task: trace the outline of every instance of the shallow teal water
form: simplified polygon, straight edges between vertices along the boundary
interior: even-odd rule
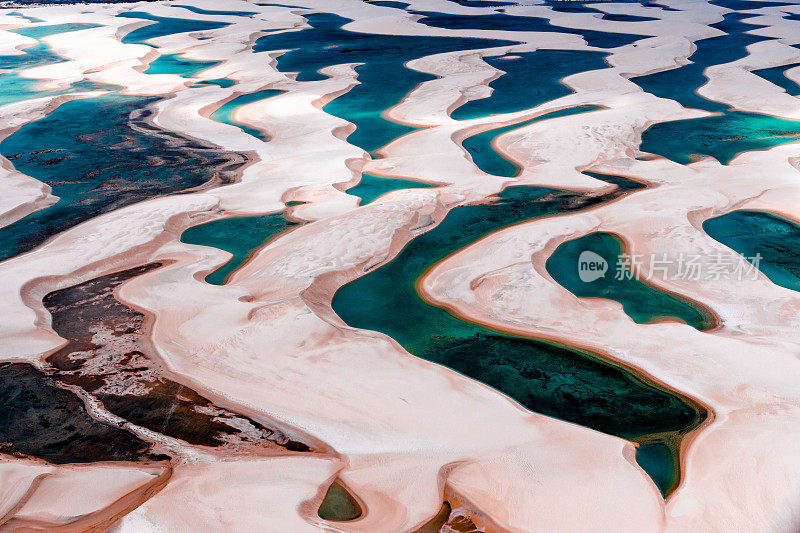
[[[792,222],[767,212],[744,210],[737,210],[718,217],[712,218],[704,222],[703,229],[711,237],[739,253],[753,263],[752,258],[760,255],[757,268],[775,284],[796,291],[800,291],[800,257],[797,252],[800,248],[800,227]]]
[[[410,60],[436,53],[491,47],[512,43],[487,39],[394,36],[387,40],[385,36],[354,33],[340,28],[351,20],[330,14],[320,13],[305,15],[312,28],[301,31],[278,33],[260,37],[253,48],[256,52],[291,48],[297,49],[278,57],[278,69],[284,72],[297,72],[298,81],[312,81],[326,78],[317,71],[326,66],[347,63],[365,63],[357,68],[359,85],[324,106],[324,111],[356,124],[356,131],[348,137],[347,141],[371,153],[394,139],[415,129],[386,119],[383,114],[388,108],[398,103],[420,83],[434,77],[403,66]]]
[[[246,261],[254,251],[280,232],[297,225],[285,219],[281,213],[275,213],[262,216],[228,218],[199,225],[188,228],[181,236],[181,241],[186,243],[212,247],[224,250],[233,254],[233,258],[213,272],[206,276],[205,281],[211,284],[218,285],[224,284],[228,277]]]
[[[37,23],[44,22],[44,20],[33,17],[29,15],[24,15],[18,12],[12,12],[7,14],[11,15],[26,19],[30,22],[33,23]]]
[[[178,54],[163,54],[150,63],[145,73],[148,74],[173,74],[187,78],[195,77],[198,73],[221,63],[218,61],[204,61],[187,59]]]
[[[234,120],[233,113],[237,108],[247,104],[262,100],[279,94],[283,91],[275,90],[262,90],[251,93],[241,95],[227,102],[209,116],[211,119],[228,124],[236,125],[246,133],[265,142],[269,140],[269,136],[257,129],[240,122]]]
[[[746,56],[746,46],[767,39],[747,32],[760,27],[747,22],[751,14],[732,12],[725,15],[723,21],[712,26],[728,33],[722,36],[698,41],[696,51],[690,58],[691,64],[676,69],[631,79],[645,90],[660,97],[674,99],[686,107],[705,110],[719,114],[709,117],[654,124],[642,136],[642,151],[662,156],[682,164],[688,164],[697,156],[705,155],[713,157],[726,165],[737,154],[745,151],[766,149],[774,146],[800,141],[800,122],[777,118],[766,115],[733,111],[723,104],[703,98],[695,91],[708,80],[703,73],[708,66],[731,62]],[[788,79],[783,84],[771,68],[756,72],[786,88],[790,88]],[[732,2],[736,5],[744,3],[737,0],[724,0],[726,6]]]
[[[608,233],[596,232],[561,244],[546,261],[546,269],[553,279],[577,296],[610,299],[621,303],[625,312],[637,323],[649,323],[661,318],[678,319],[702,331],[713,327],[713,321],[691,304],[667,293],[662,292],[634,278],[629,280],[626,276],[619,276],[618,259],[623,252],[623,247],[618,238]],[[579,260],[581,253],[588,250],[595,253],[606,261],[608,268],[603,277],[589,281],[582,281],[579,275]],[[625,272],[630,272],[626,267]]]
[[[227,78],[214,78],[216,79],[201,80],[191,85],[190,87],[198,87],[206,85],[216,85],[220,87],[225,88],[229,87],[235,84],[235,81]]]
[[[65,60],[53,53],[48,45],[41,43],[22,49],[24,55],[0,56],[0,69],[9,70],[0,74],[0,106],[29,99],[60,94],[67,92],[92,88],[91,84],[75,84],[68,90],[37,90],[37,86],[45,80],[23,78],[18,75],[20,71],[33,67],[64,62]],[[50,35],[93,28],[99,26],[94,24],[78,23],[67,23],[65,24],[39,26],[31,28],[21,28],[8,31],[39,40]]]
[[[640,149],[644,152],[660,155],[681,164],[689,164],[699,155],[705,155],[713,157],[723,164],[727,164],[738,154],[745,151],[768,149],[783,144],[800,142],[800,121],[796,121],[758,114],[732,111],[719,115],[702,118],[659,123],[654,125],[643,133]]]
[[[435,186],[427,183],[411,180],[384,177],[364,173],[366,174],[362,174],[361,180],[358,185],[347,190],[347,193],[361,198],[360,205],[365,205],[383,195],[396,190],[414,188],[427,188]]]
[[[433,264],[487,234],[507,225],[536,217],[585,207],[608,198],[588,198],[573,194],[532,187],[515,187],[504,190],[497,202],[453,209],[440,225],[410,242],[393,261],[338,289],[333,300],[333,309],[349,326],[382,332],[390,336],[415,355],[444,365],[498,389],[514,398],[531,410],[628,438],[665,431],[679,431],[695,422],[696,410],[675,397],[648,386],[623,370],[603,363],[587,354],[532,339],[501,334],[459,319],[442,309],[425,303],[417,294],[415,283]]]
[[[443,309],[426,304],[417,294],[415,282],[435,263],[485,235],[502,227],[535,217],[582,208],[615,197],[593,198],[532,187],[515,187],[504,190],[497,202],[453,209],[440,225],[413,240],[391,262],[340,288],[333,297],[333,309],[349,326],[386,333],[412,354],[449,367],[467,376],[487,384],[512,397],[530,410],[633,440],[656,434],[674,441],[705,417],[703,410],[641,381],[638,377],[598,359],[593,354],[565,348],[533,339],[502,334],[456,318]],[[643,451],[641,466],[666,493],[664,478],[677,479],[680,466],[671,456]],[[640,184],[623,178],[592,174],[598,178],[608,178],[626,189],[640,188]]]
[[[517,164],[503,156],[493,148],[492,143],[498,137],[510,131],[521,128],[535,122],[602,109],[598,106],[587,105],[574,107],[552,112],[530,120],[496,129],[488,130],[479,134],[468,137],[462,142],[462,146],[467,150],[476,166],[486,173],[498,176],[509,177],[515,176],[520,169]]]
[[[641,443],[638,447],[636,453],[636,460],[650,476],[656,484],[664,496],[667,496],[676,486],[679,479],[678,459],[670,444],[660,440],[654,440]]]

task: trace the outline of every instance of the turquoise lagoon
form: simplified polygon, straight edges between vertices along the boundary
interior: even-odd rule
[[[414,239],[389,263],[340,288],[333,298],[333,309],[350,326],[384,333],[397,341],[412,354],[443,365],[491,386],[515,399],[530,410],[634,440],[656,435],[661,442],[673,447],[677,438],[704,416],[701,409],[644,382],[630,372],[606,363],[593,354],[566,348],[529,338],[503,334],[457,318],[441,308],[427,304],[417,293],[416,282],[433,264],[495,230],[524,220],[586,207],[609,197],[590,197],[534,187],[512,187],[503,191],[495,202],[456,208],[435,228]],[[651,460],[647,467],[653,464],[677,477],[677,465]]]
[[[761,211],[737,210],[718,217],[712,218],[704,222],[703,228],[709,236],[734,250],[753,263],[753,258],[760,257],[756,267],[775,284],[796,291],[800,291],[800,261],[798,261],[797,251],[800,247],[800,227],[796,224],[773,214]]]
[[[453,111],[450,115],[456,120],[472,119],[491,115],[521,111],[572,93],[572,90],[560,81],[568,75],[609,67],[605,60],[606,54],[599,52],[542,49],[534,52],[512,53],[507,56],[482,58],[485,62],[506,73],[488,84],[493,89],[491,97],[469,101]]]
[[[173,74],[187,78],[195,77],[199,73],[220,63],[217,61],[203,61],[187,59],[178,54],[163,54],[151,62],[145,72],[147,74]]]
[[[490,203],[455,208],[440,225],[410,242],[394,260],[341,288],[334,297],[333,308],[350,326],[387,333],[415,355],[446,366],[500,390],[534,411],[642,442],[637,459],[666,493],[674,483],[678,469],[673,453],[665,454],[659,445],[673,451],[676,440],[706,414],[700,408],[593,354],[532,339],[500,333],[459,319],[440,308],[425,303],[416,293],[415,282],[431,265],[493,231],[527,219],[575,210],[613,198],[615,194],[593,197],[533,187],[509,187]],[[190,190],[211,180],[220,171],[222,184],[234,179],[237,163],[214,149],[148,126],[144,109],[156,99],[112,95],[66,103],[40,121],[25,126],[0,144],[0,153],[10,158],[19,170],[51,185],[59,203],[0,230],[0,259],[29,250],[52,235],[92,217],[153,196]],[[325,111],[354,123],[358,129],[347,140],[371,153],[413,129],[386,119],[384,112],[430,76],[406,67],[408,60],[436,53],[516,44],[488,39],[425,37],[386,37],[347,32],[340,27],[349,20],[331,14],[309,14],[310,29],[271,33],[257,40],[255,51],[293,49],[278,59],[279,70],[296,73],[299,81],[321,80],[320,67],[356,62],[360,85],[326,105]],[[570,74],[605,67],[604,53],[542,50],[511,59],[489,58],[490,63],[508,73],[492,82],[493,96],[468,103],[454,113],[455,118],[474,118],[528,108],[570,92],[559,80]],[[263,216],[225,219],[192,227],[182,234],[182,241],[228,250],[235,257],[205,278],[207,282],[221,285],[262,244],[294,226],[280,212]],[[544,19],[497,14],[465,17],[425,13],[424,24],[533,31],[568,30],[603,48],[631,43],[641,37],[553,27]],[[162,17],[130,11],[119,16],[148,19],[157,22],[129,33],[123,42],[146,44],[147,39],[183,32],[198,32],[224,27],[225,23]],[[491,149],[491,140],[520,124],[472,136],[463,143],[481,169],[499,176],[512,176],[518,169]],[[349,191],[365,203],[398,188],[423,187],[427,184],[367,175]],[[166,55],[148,71],[193,74],[209,65]],[[234,108],[279,93],[273,89],[236,97],[215,111],[213,118],[231,124]],[[358,511],[333,487],[331,520],[339,510],[349,508],[351,519]],[[631,190],[639,185],[619,177],[593,175]],[[547,115],[536,120],[587,110],[578,108]],[[230,85],[231,80],[209,80],[200,84]],[[268,141],[261,133],[238,124],[246,132]],[[683,308],[666,307],[669,313],[685,312]]]
[[[217,269],[206,276],[205,281],[211,284],[218,285],[224,284],[229,276],[251,256],[253,252],[279,233],[298,224],[289,221],[280,213],[272,213],[262,216],[228,218],[194,226],[184,231],[181,237],[181,241],[187,243],[213,247],[230,252],[234,257]]]
[[[116,16],[130,18],[147,20],[156,22],[132,31],[122,38],[122,43],[139,44],[143,44],[154,47],[154,46],[146,42],[150,39],[181,33],[207,31],[224,27],[229,25],[229,23],[190,19],[157,16],[145,12],[132,11],[120,13]]]
[[[723,21],[712,26],[727,33],[723,36],[697,41],[697,51],[689,58],[692,63],[679,68],[631,79],[646,91],[660,97],[674,99],[686,107],[713,112],[717,115],[702,118],[659,123],[652,126],[642,134],[641,151],[659,155],[682,164],[687,164],[701,156],[710,156],[727,165],[739,152],[764,149],[800,140],[800,122],[759,114],[734,111],[722,104],[703,98],[695,91],[708,81],[703,72],[709,66],[731,62],[746,56],[746,46],[767,39],[745,32],[760,27],[743,21],[753,15],[743,13],[732,12],[725,15]],[[765,77],[774,77],[774,72],[766,72]],[[758,2],[743,2],[749,5]]]
[[[0,74],[0,106],[29,99],[60,94],[77,90],[85,90],[95,88],[94,84],[82,83],[74,84],[67,90],[39,90],[35,88],[46,80],[24,78],[19,76],[19,71],[39,66],[64,62],[65,60],[53,53],[48,45],[42,42],[22,49],[24,55],[0,56],[0,70],[7,70]],[[67,23],[62,24],[13,29],[8,31],[39,40],[50,35],[93,28],[98,25],[82,23]]]
[[[268,89],[241,95],[227,102],[221,106],[209,116],[214,120],[229,124],[236,125],[246,133],[263,141],[268,141],[269,137],[261,131],[233,119],[233,113],[237,108],[247,104],[262,100],[280,94],[281,91]]]
[[[462,146],[467,150],[476,166],[488,174],[505,177],[514,177],[520,169],[516,164],[495,150],[492,144],[500,135],[533,123],[559,117],[567,116],[602,109],[598,106],[577,106],[570,108],[551,112],[527,121],[500,128],[493,129],[468,137],[462,142]]]
[[[738,154],[745,151],[768,149],[779,145],[800,142],[800,121],[791,120],[753,113],[737,112],[730,112],[703,118],[660,123],[648,129],[642,137],[641,150],[660,155],[678,163],[687,164],[701,156],[711,156],[723,164],[727,164]]]
[[[800,93],[800,86],[785,75],[786,71],[794,67],[797,67],[800,63],[792,63],[794,64],[784,65],[776,67],[754,70],[752,72],[760,76],[774,84],[784,89],[789,95],[796,96]]]
[[[609,233],[595,232],[561,244],[546,261],[546,269],[553,279],[578,297],[604,298],[619,302],[628,316],[637,323],[650,323],[663,318],[679,320],[702,331],[712,328],[715,324],[713,318],[690,303],[677,297],[661,291],[639,280],[633,275],[624,260],[622,264],[618,261],[624,251],[623,245],[617,237]],[[606,261],[608,268],[603,277],[587,282],[582,280],[579,275],[579,257],[584,250],[594,252]]]
[[[326,78],[317,71],[327,66],[345,63],[362,63],[357,69],[359,85],[325,105],[324,110],[356,125],[356,131],[347,138],[349,142],[369,152],[375,151],[401,135],[411,132],[414,128],[388,120],[384,114],[387,109],[400,101],[419,84],[435,77],[406,67],[408,61],[428,55],[453,51],[485,48],[513,43],[488,39],[392,36],[389,40],[384,36],[356,33],[341,28],[351,20],[334,15],[321,13],[305,15],[312,29],[271,34],[260,38],[255,44],[254,51],[294,49],[278,58],[278,69],[284,72],[297,72],[298,81],[314,81]]]
[[[385,177],[364,173],[359,184],[347,190],[348,194],[361,198],[360,205],[365,205],[373,201],[379,197],[390,192],[401,189],[420,188],[429,188],[435,186],[428,183],[410,180]]]

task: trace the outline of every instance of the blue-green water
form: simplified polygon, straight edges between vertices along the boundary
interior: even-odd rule
[[[622,304],[625,313],[638,323],[649,323],[662,318],[678,319],[702,331],[715,326],[710,314],[701,312],[697,306],[655,288],[633,277],[625,275],[631,271],[625,266],[618,268],[620,258],[624,251],[622,244],[614,235],[602,232],[595,232],[561,244],[546,261],[546,269],[553,279],[575,295],[581,297],[602,298],[614,300]],[[585,251],[591,251],[603,258],[607,262],[608,269],[603,277],[589,281],[583,281],[579,275],[579,264],[583,259],[580,254]]]
[[[9,226],[0,229],[0,260],[29,250],[54,235],[90,218],[151,197],[193,188],[214,179],[224,183],[235,179],[235,165],[231,165],[231,155],[175,136],[169,136],[147,124],[139,110],[156,100],[151,98],[113,94],[65,103],[42,119],[28,124],[0,143],[0,153],[8,158],[18,170],[50,185],[60,199],[56,205],[32,214]]]
[[[640,147],[642,151],[660,155],[681,164],[688,164],[699,155],[714,156],[721,164],[727,164],[738,154],[745,151],[768,149],[783,144],[800,142],[800,122],[766,115],[733,111],[727,113],[701,118],[667,122],[655,124],[643,133]]]
[[[203,14],[216,16],[220,15],[225,16],[225,15],[250,17],[250,16],[258,14],[258,12],[244,11],[229,11],[207,10],[199,8],[194,6],[186,5],[180,5],[174,4],[173,7],[183,8],[198,14]]]
[[[383,195],[396,190],[414,188],[425,188],[434,187],[431,184],[417,181],[378,176],[364,173],[359,184],[347,190],[347,193],[361,198],[360,205],[365,205]]]
[[[503,134],[539,121],[597,110],[602,108],[595,106],[588,105],[574,107],[552,112],[524,122],[490,130],[468,137],[462,142],[462,146],[467,150],[476,166],[486,173],[498,176],[509,177],[515,176],[520,169],[517,164],[506,158],[493,148],[493,143],[496,138]]]
[[[653,20],[658,20],[654,18],[626,15],[608,14],[601,10],[591,7],[594,4],[602,3],[602,1],[594,1],[586,2],[574,0],[565,0],[561,1],[555,0],[546,0],[544,3],[554,11],[566,13],[597,13],[601,14],[603,19],[609,20],[635,22]],[[646,0],[623,0],[617,3],[626,3],[639,4],[648,7],[655,7],[667,11],[677,11],[677,10],[655,3],[649,2]]]
[[[676,449],[677,443],[666,442],[662,440],[653,440],[640,443],[636,452],[636,460],[654,481],[665,497],[676,487],[679,480],[678,454]]]
[[[786,71],[799,65],[800,63],[794,63],[792,64],[769,68],[754,70],[752,72],[758,75],[776,85],[784,89],[789,95],[796,96],[800,93],[800,86],[785,75]]]
[[[688,164],[699,155],[712,156],[724,164],[743,151],[766,149],[774,146],[800,141],[800,122],[777,118],[771,116],[730,110],[727,106],[704,98],[695,91],[708,80],[703,73],[708,66],[727,63],[747,56],[746,46],[767,39],[744,32],[760,27],[743,21],[753,15],[733,12],[725,15],[723,21],[712,26],[727,32],[724,36],[701,40],[697,44],[697,51],[689,58],[693,63],[676,69],[631,79],[645,90],[660,97],[674,99],[686,107],[695,108],[717,113],[715,116],[654,124],[642,134],[641,150],[662,156],[682,164]],[[774,76],[774,72],[767,71],[766,76]]]
[[[323,67],[346,63],[365,63],[366,72],[359,72],[363,85],[371,85],[362,79],[374,70],[384,80],[391,79],[393,84],[398,82],[398,76],[405,76],[399,67],[409,60],[437,53],[476,48],[484,48],[512,43],[490,39],[413,36],[392,36],[388,40],[386,36],[352,32],[341,28],[352,20],[329,13],[312,13],[304,16],[311,27],[303,30],[269,34],[258,39],[254,46],[255,53],[270,50],[293,49],[278,58],[278,69],[284,72],[297,72],[297,81],[312,81],[326,79],[317,71]],[[390,84],[382,83],[380,89],[391,90]],[[391,103],[389,99],[385,99],[384,103]]]
[[[44,22],[44,20],[36,18],[29,15],[22,15],[21,13],[17,12],[12,12],[7,14],[11,15],[26,19],[30,22],[33,23],[37,23]]]
[[[703,229],[711,237],[734,250],[754,264],[753,258],[760,256],[757,268],[775,284],[796,291],[800,291],[800,260],[797,255],[800,248],[800,228],[797,224],[767,212],[744,210],[737,210],[718,217],[712,218],[704,222]]]
[[[460,5],[467,7],[498,7],[515,5],[515,2],[494,1],[490,0],[449,0]]]
[[[264,141],[268,141],[269,137],[261,131],[233,119],[233,112],[238,108],[244,105],[265,99],[279,94],[283,91],[273,90],[263,90],[241,95],[227,102],[210,115],[211,119],[228,124],[236,125],[246,133]]]
[[[516,399],[531,410],[629,438],[665,431],[678,431],[694,423],[696,410],[673,396],[648,386],[624,371],[595,359],[592,355],[556,346],[532,339],[502,334],[456,318],[443,309],[427,304],[417,294],[415,282],[435,263],[485,235],[502,227],[531,218],[582,208],[609,199],[600,197],[589,198],[574,194],[533,187],[507,188],[494,203],[462,207],[452,210],[440,225],[410,242],[393,261],[338,289],[333,300],[333,309],[349,326],[382,332],[390,336],[415,355],[450,367],[468,376],[488,384]]]
[[[230,24],[226,23],[200,20],[165,17],[156,16],[145,12],[132,11],[120,13],[116,16],[138,19],[151,20],[157,22],[137,29],[129,33],[122,38],[121,42],[127,44],[144,44],[149,46],[153,46],[146,42],[149,39],[171,35],[178,33],[206,31],[221,28]]]
[[[340,288],[333,298],[333,309],[349,326],[386,333],[412,354],[449,367],[467,376],[487,384],[510,396],[532,411],[580,424],[597,430],[631,439],[657,434],[664,438],[676,439],[705,416],[702,409],[649,385],[627,371],[605,363],[594,355],[528,338],[502,334],[456,318],[443,309],[427,304],[417,294],[415,283],[433,264],[485,235],[502,227],[531,218],[583,208],[614,196],[589,198],[573,194],[532,187],[506,188],[495,203],[463,207],[452,210],[440,225],[413,240],[389,263]],[[666,468],[675,477],[679,464],[653,460],[641,464],[645,470],[659,477]],[[636,188],[638,184],[621,179],[620,183]]]
[[[704,413],[682,400],[590,354],[516,336],[506,335],[461,320],[421,300],[413,284],[431,264],[499,228],[530,218],[571,211],[615,197],[592,197],[531,187],[507,188],[494,203],[455,208],[440,225],[411,242],[395,260],[338,290],[333,307],[350,325],[386,332],[418,356],[443,364],[507,393],[530,409],[631,439],[665,433],[674,436],[695,424]],[[21,171],[50,184],[61,202],[0,231],[0,260],[30,249],[47,238],[89,218],[156,195],[176,193],[208,182],[222,168],[221,183],[233,179],[235,169],[228,158],[207,146],[197,145],[148,126],[138,111],[156,100],[142,97],[112,95],[65,104],[46,118],[26,126],[0,144],[0,153],[8,156]],[[364,63],[357,68],[360,85],[326,105],[324,110],[357,125],[348,141],[371,153],[412,129],[385,119],[384,112],[430,76],[404,66],[411,59],[456,50],[478,49],[514,43],[489,39],[365,35],[341,30],[349,20],[328,14],[307,15],[312,29],[273,33],[258,39],[256,50],[295,49],[279,58],[277,67],[284,72],[297,72],[299,81],[320,80],[319,68],[340,63]],[[522,54],[518,60],[488,59],[507,73],[491,84],[495,92],[490,98],[469,102],[454,113],[455,118],[471,118],[529,108],[571,92],[560,81],[565,75],[605,67],[604,53],[545,50]],[[199,225],[184,231],[182,241],[220,248],[233,253],[233,259],[207,276],[206,282],[222,285],[257,249],[294,225],[281,212],[260,217],[239,217]],[[545,19],[500,14],[463,17],[428,13],[422,23],[457,28],[563,31],[580,35],[599,47],[616,47],[639,39],[637,36],[552,27]],[[122,41],[130,44],[176,33],[208,31],[226,23],[159,17],[134,11],[119,16],[145,19],[157,22],[129,33]],[[476,135],[463,141],[479,168],[500,176],[513,176],[518,169],[491,149],[491,139],[524,123]],[[360,184],[347,191],[361,198],[363,205],[394,189],[428,187],[430,184],[364,175]],[[191,77],[217,63],[190,61],[176,55],[165,55],[153,62],[146,73],[173,73]],[[639,449],[640,461],[661,487],[678,467],[656,452]],[[221,106],[211,117],[231,125],[234,108],[278,94],[274,89],[239,96]],[[333,502],[331,519],[351,519],[357,515],[350,501],[334,487],[325,499]],[[621,178],[594,174],[629,190],[640,185]],[[184,6],[195,13],[251,16],[253,12],[210,11]],[[538,120],[594,109],[586,106],[542,116]],[[456,0],[461,5],[508,6],[508,3]],[[213,84],[228,88],[232,79],[199,81],[194,86]],[[238,124],[244,131],[263,140],[269,140],[260,131]],[[636,21],[639,17],[604,15],[604,19]],[[52,62],[45,48],[29,50]],[[345,518],[333,516],[342,509],[353,511]]]
[[[767,39],[744,32],[761,27],[741,21],[752,16],[740,13],[729,13],[724,15],[724,21],[710,25],[727,33],[725,35],[696,41],[697,50],[689,57],[691,63],[678,68],[630,79],[644,90],[659,97],[676,100],[685,107],[705,110],[711,112],[727,112],[727,106],[701,97],[696,91],[708,81],[704,73],[706,68],[712,65],[725,64],[747,56],[746,46]]]
[[[759,9],[765,7],[776,7],[797,5],[796,3],[790,2],[777,2],[750,0],[711,0],[710,3],[738,11]]]
[[[226,88],[231,86],[235,84],[235,81],[227,78],[214,78],[216,79],[201,80],[191,85],[190,87],[200,87],[206,85],[216,85],[222,88]]]
[[[644,37],[641,35],[634,35],[623,33],[613,33],[594,30],[568,28],[551,24],[547,18],[539,17],[509,15],[502,13],[479,15],[457,15],[432,12],[410,10],[409,12],[424,16],[418,22],[434,27],[450,29],[470,29],[506,31],[555,32],[579,35],[591,46],[602,48],[614,48],[632,43]]]
[[[561,82],[564,77],[576,73],[608,67],[605,61],[606,54],[598,52],[544,49],[531,52],[510,54],[516,59],[502,58],[484,58],[485,62],[506,73],[489,83],[493,91],[489,97],[470,101],[455,109],[451,114],[452,118],[459,120],[469,119],[524,110],[572,93],[572,90]]]
[[[230,252],[234,256],[228,262],[206,276],[205,281],[211,284],[218,285],[224,284],[229,276],[245,262],[254,251],[279,233],[297,225],[285,219],[281,213],[273,213],[262,216],[228,218],[191,227],[184,231],[181,237],[181,241],[186,243],[213,247]]]
[[[49,46],[41,42],[39,44],[21,49],[24,55],[0,56],[0,69],[9,71],[0,73],[0,106],[29,99],[59,94],[73,90],[90,88],[88,84],[76,84],[68,90],[39,90],[35,88],[46,80],[22,78],[18,75],[21,70],[66,61],[52,52]],[[63,24],[40,26],[29,28],[20,28],[8,31],[39,40],[46,36],[98,27],[94,24],[78,23],[67,23]]]
[[[414,129],[388,120],[382,114],[391,106],[398,103],[420,83],[434,77],[403,66],[410,60],[437,53],[490,47],[511,43],[497,40],[416,36],[392,36],[389,40],[384,36],[349,32],[340,27],[351,21],[336,15],[320,13],[305,15],[312,29],[267,35],[257,40],[254,46],[255,52],[283,49],[296,49],[279,57],[278,69],[284,72],[298,72],[297,81],[321,80],[326,77],[317,71],[326,66],[347,63],[365,63],[357,68],[359,85],[327,104],[324,111],[356,124],[356,130],[347,141],[369,152],[384,146],[394,139]]]
[[[152,61],[145,72],[147,74],[173,74],[187,78],[195,77],[198,73],[221,63],[218,61],[210,61],[192,60],[181,56],[181,54],[164,54]]]
[[[657,18],[622,14],[607,13],[601,10],[589,7],[586,3],[574,1],[566,1],[568,2],[556,3],[550,6],[555,12],[572,13],[597,13],[601,15],[600,19],[622,22],[641,22],[657,20]]]
[[[100,27],[96,24],[84,23],[64,23],[62,24],[38,26],[26,28],[19,28],[8,31],[39,40],[45,37],[58,34]]]

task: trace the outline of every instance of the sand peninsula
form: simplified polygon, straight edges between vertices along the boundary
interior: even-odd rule
[[[175,0],[133,3],[13,3],[0,8],[0,288],[3,303],[0,339],[0,531],[330,531],[353,532],[797,531],[800,527],[799,295],[758,271],[743,277],[681,276],[679,256],[696,256],[701,272],[753,271],[746,258],[706,233],[703,222],[739,210],[763,211],[800,226],[800,121],[800,90],[800,4],[787,1],[523,2],[484,0],[309,0],[282,2]],[[490,381],[495,369],[466,371],[488,354],[475,350],[457,369],[429,355],[460,336],[443,330],[412,344],[376,329],[356,328],[334,310],[337,291],[412,252],[421,275],[396,282],[412,288],[426,314],[447,313],[448,319],[547,353],[579,358],[601,381],[568,380],[569,368],[555,371],[506,360],[507,380]],[[546,263],[565,243],[601,232],[612,234],[627,255],[662,258],[661,269],[631,263],[628,272],[646,287],[582,298],[554,280]],[[653,421],[668,404],[693,418],[679,429],[610,432],[581,410],[597,409],[601,420],[627,416],[626,409],[603,407],[603,399],[623,394],[600,378],[611,375],[637,398],[653,398]],[[666,312],[635,321],[625,304],[647,293],[673,297],[701,312],[708,326],[697,329]],[[379,321],[415,328],[403,310],[379,305],[386,293],[362,291],[354,296]],[[460,212],[495,205],[469,243],[458,242]],[[521,385],[555,391],[549,415],[536,410]],[[453,249],[412,251],[415,242],[438,230]],[[754,125],[735,134],[701,129],[731,120]],[[648,461],[643,450],[652,441],[665,442],[666,455]],[[238,259],[222,283],[206,280],[233,257]],[[715,154],[728,142],[738,143],[728,162]],[[666,123],[703,137],[662,133]],[[504,163],[508,176],[492,172],[493,161]],[[347,192],[372,186],[370,198]],[[795,264],[794,249],[785,249],[785,264]],[[197,240],[181,239],[191,227]]]

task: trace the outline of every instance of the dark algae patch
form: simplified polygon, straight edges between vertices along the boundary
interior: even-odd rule
[[[362,510],[359,504],[341,484],[334,482],[329,488],[318,510],[319,517],[329,521],[348,521],[358,519],[362,514]]]
[[[31,365],[20,363],[0,363],[0,453],[37,457],[56,464],[104,461],[132,461],[147,458],[150,445],[127,431],[94,419],[88,413],[82,400],[72,392],[58,387],[56,381]]]
[[[65,103],[41,119],[27,124],[0,143],[0,152],[12,162],[17,170],[51,186],[53,194],[59,197],[57,204],[31,214],[15,223],[0,229],[0,260],[28,251],[56,234],[94,217],[149,198],[236,181],[244,156],[172,134],[155,127],[147,120],[151,113],[146,107],[157,99],[115,94]]]
[[[309,451],[309,447],[253,420],[220,407],[189,388],[170,379],[161,368],[148,341],[149,326],[143,314],[119,302],[113,294],[116,287],[128,280],[157,268],[159,264],[151,264],[97,278],[84,283],[48,294],[43,303],[52,316],[52,328],[70,343],[46,359],[53,369],[52,379],[81,388],[102,402],[105,408],[119,417],[159,433],[199,445],[280,446],[291,451]]]

